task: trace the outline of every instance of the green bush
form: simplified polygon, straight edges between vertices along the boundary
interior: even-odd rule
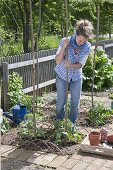
[[[9,77],[8,92],[9,90],[8,94],[9,98],[9,106],[8,104],[9,108],[8,106],[9,109],[15,105],[19,102],[24,105],[27,106],[28,109],[31,109],[32,101],[32,96],[27,95],[23,93],[23,87],[22,89],[23,81],[21,76],[20,78],[20,75],[18,73],[14,72],[10,75],[9,76]]]
[[[3,134],[7,132],[11,129],[11,127],[7,118],[3,117],[3,120],[1,126],[1,134]]]
[[[113,110],[111,110],[107,108],[106,108],[101,104],[98,103],[94,105],[94,107],[89,110],[88,114],[88,118],[90,125],[98,127],[100,125],[102,125],[106,123],[107,122],[105,122],[108,117],[112,115],[113,115]]]
[[[76,130],[73,131],[72,126],[72,124],[69,119],[67,122],[67,131],[65,131],[65,120],[59,121],[61,120],[56,121],[54,121],[53,125],[50,126],[52,127],[46,128],[46,129],[41,126],[36,128],[36,138],[39,138],[44,140],[45,139],[50,140],[50,141],[55,143],[55,144],[60,146],[63,145],[64,145],[65,141],[65,139],[67,139],[66,141],[69,142],[80,142],[83,138],[83,134],[80,133]],[[33,138],[34,136],[34,129],[33,120],[33,116],[34,115],[31,114],[27,115],[27,119],[21,123],[20,127],[21,127],[19,132],[19,136],[22,138],[28,137]],[[40,115],[36,116],[37,120],[39,121],[40,119]],[[43,118],[44,120],[44,115]]]
[[[106,55],[105,51],[100,48],[98,48],[96,52],[95,61],[96,61],[95,65],[95,69],[94,71],[95,75],[94,84],[94,90],[96,91],[105,89],[109,88],[113,86],[113,67],[112,62],[109,58],[107,54]],[[83,69],[84,76],[83,77],[83,90],[91,91],[92,82],[93,66],[93,59],[94,55],[95,54],[91,53],[88,59],[84,68]]]

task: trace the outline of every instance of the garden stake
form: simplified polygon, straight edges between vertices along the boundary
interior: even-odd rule
[[[35,48],[34,46],[35,51],[36,57],[35,57],[37,61],[36,70],[36,83],[37,87],[36,94],[36,109],[38,109],[38,103],[39,89],[38,85],[39,83],[39,70],[38,55],[38,46],[39,44],[38,43],[40,35],[41,24],[42,12],[41,7],[42,3],[41,0],[39,0],[39,21],[37,31],[37,35],[35,41]]]
[[[93,69],[92,82],[92,107],[94,107],[94,101],[93,96],[94,86],[95,72],[95,63],[96,51],[98,44],[99,28],[99,23],[100,13],[100,9],[98,5],[97,7],[97,25],[96,38],[96,42],[94,52],[93,65]]]
[[[67,126],[68,112],[68,67],[66,67],[66,98],[65,111],[65,132],[67,132]],[[68,15],[67,4],[67,0],[65,0],[65,4],[66,14],[66,39],[68,36]],[[68,60],[68,48],[66,48],[66,60]],[[65,143],[64,143],[66,146],[67,139],[67,135],[65,138]]]
[[[32,78],[33,82],[33,116],[34,130],[34,137],[36,137],[36,122],[35,107],[35,61],[34,46],[34,41],[33,30],[33,26],[32,11],[32,5],[31,0],[29,0],[30,10],[30,19],[31,25],[30,23],[31,29],[31,42],[32,50],[33,64],[33,80]]]

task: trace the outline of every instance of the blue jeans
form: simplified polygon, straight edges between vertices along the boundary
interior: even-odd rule
[[[81,80],[74,81],[70,81],[69,84],[69,89],[71,94],[70,109],[69,118],[71,122],[75,124],[77,120],[78,115],[78,111],[80,100],[81,91],[82,85],[82,80],[80,79]],[[65,110],[64,106],[65,108],[66,98],[66,81],[57,76],[56,77],[56,81],[57,95],[56,110],[56,119],[60,119],[62,120],[64,118],[65,114]]]

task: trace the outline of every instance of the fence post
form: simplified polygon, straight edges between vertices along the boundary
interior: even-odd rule
[[[0,110],[1,108],[1,88],[2,82],[1,84],[2,78],[2,67],[0,65]]]
[[[1,69],[0,70],[0,170],[1,170],[1,127],[2,119],[2,115],[1,102],[1,82],[2,78]]]
[[[7,103],[8,99],[7,101],[8,96],[7,92],[8,94],[8,78],[9,74],[8,67],[8,62],[4,62],[2,63],[3,69],[3,94],[4,104],[4,108],[3,106],[4,111],[7,111]]]

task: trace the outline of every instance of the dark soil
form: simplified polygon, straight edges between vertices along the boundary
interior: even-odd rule
[[[43,140],[39,139],[27,138],[20,138],[18,134],[19,130],[19,126],[15,126],[13,125],[10,131],[2,136],[2,145],[15,145],[22,148],[32,150],[38,151],[51,152],[63,154],[67,153],[70,154],[77,152],[79,149],[80,144],[78,143],[73,143],[71,142],[69,143],[65,146],[59,147],[54,144],[54,143],[49,141],[49,139]],[[87,100],[86,101],[86,97],[81,100],[80,113],[79,113],[77,125],[80,132],[81,133],[83,134],[82,130],[84,129],[86,132],[87,133],[89,132],[88,128],[94,128],[89,125],[89,122],[87,116],[87,110],[88,112],[90,105],[91,107],[91,101]],[[49,122],[45,123],[45,125],[51,124],[54,118],[55,108],[55,102],[49,102],[48,104],[47,102],[43,108],[44,115],[45,114],[49,116]],[[113,122],[113,116],[112,116],[107,119],[106,120],[106,124],[104,124],[107,126]],[[101,125],[100,128],[104,126],[104,125]],[[106,98],[105,101],[106,103]],[[84,135],[86,135],[85,133]]]

